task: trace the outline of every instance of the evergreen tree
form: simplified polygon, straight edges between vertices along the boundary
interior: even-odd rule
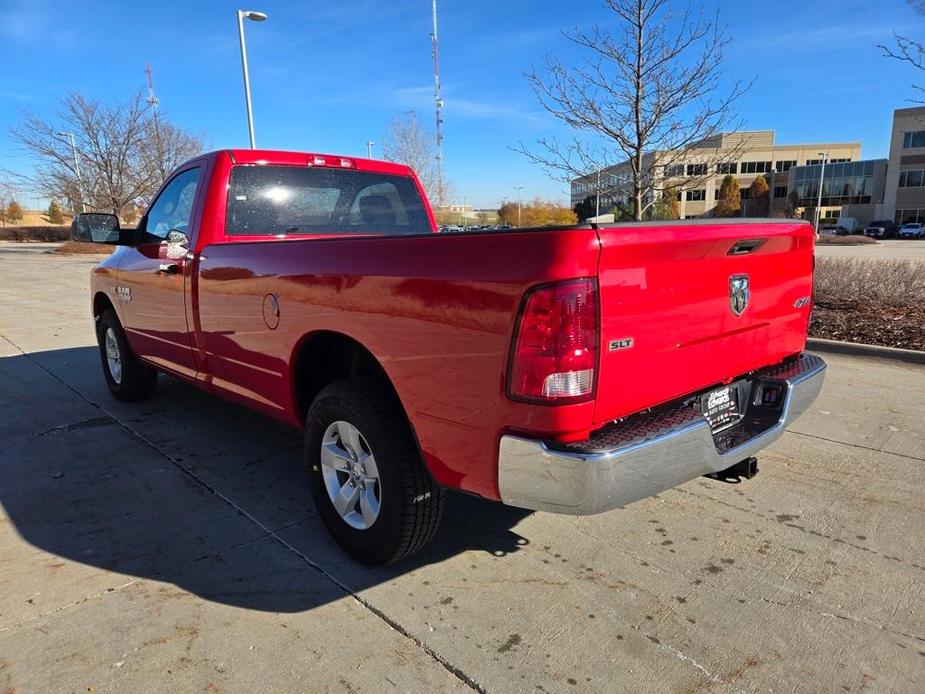
[[[49,223],[55,225],[60,225],[64,223],[64,216],[61,208],[58,202],[53,199],[49,204],[47,211],[46,218]]]
[[[769,186],[764,176],[760,175],[754,179],[749,188],[749,197],[750,199],[747,212],[750,217],[769,217],[770,205]]]
[[[724,177],[720,188],[718,200],[714,212],[715,217],[734,217],[739,215],[741,204],[741,200],[738,182],[734,175],[729,174]]]

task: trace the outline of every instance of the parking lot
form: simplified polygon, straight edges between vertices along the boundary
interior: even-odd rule
[[[372,570],[349,561],[328,538],[312,507],[301,465],[301,434],[164,378],[154,399],[134,405],[114,402],[103,384],[88,311],[88,275],[93,257],[51,255],[40,245],[0,244],[0,442],[0,691],[7,693],[173,691],[234,692],[359,691],[857,691],[921,691],[925,680],[925,369],[918,365],[830,355],[826,389],[811,410],[761,458],[760,476],[739,486],[703,479],[615,512],[583,519],[526,512],[454,494],[443,526],[429,550],[397,566]]]

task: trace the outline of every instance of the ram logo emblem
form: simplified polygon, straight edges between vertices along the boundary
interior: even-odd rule
[[[750,292],[749,279],[748,275],[733,275],[729,279],[730,308],[733,314],[737,316],[741,315],[746,309],[749,303],[750,297]]]

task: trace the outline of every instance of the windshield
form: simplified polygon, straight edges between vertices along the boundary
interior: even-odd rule
[[[231,235],[344,234],[373,234],[398,235],[431,233],[432,229],[424,204],[412,177],[342,169],[296,166],[242,166],[232,168],[226,219],[226,234]]]

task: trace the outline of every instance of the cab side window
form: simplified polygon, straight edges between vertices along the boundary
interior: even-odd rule
[[[153,203],[148,212],[144,230],[149,238],[165,239],[170,231],[175,230],[189,236],[189,229],[200,176],[200,168],[193,168],[179,174],[170,182]]]

